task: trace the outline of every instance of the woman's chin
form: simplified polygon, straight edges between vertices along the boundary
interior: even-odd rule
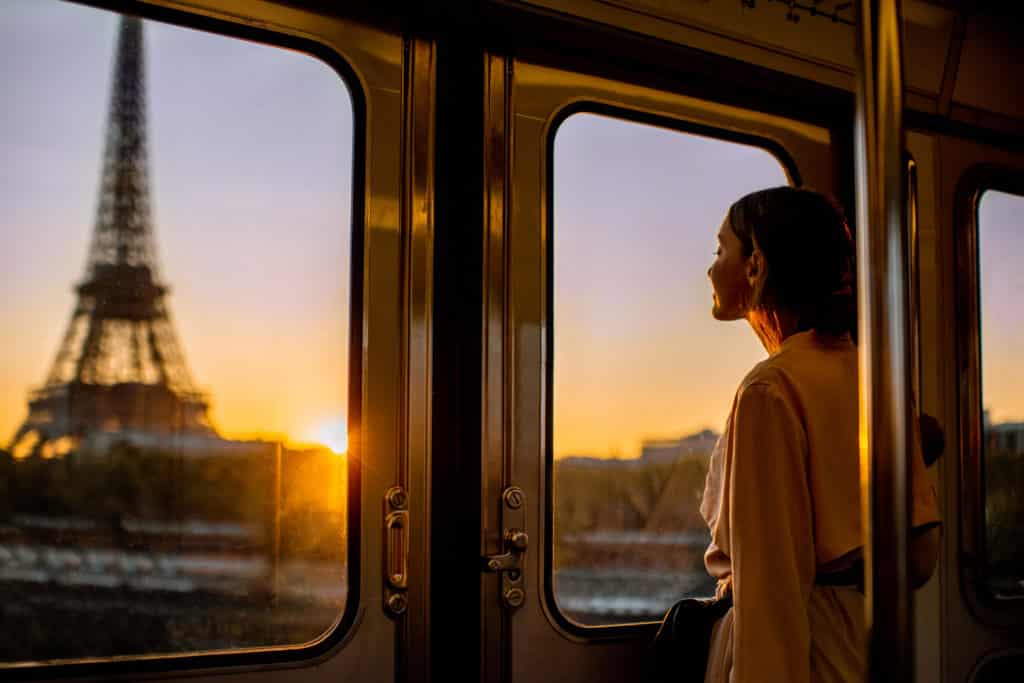
[[[726,311],[716,302],[712,305],[711,314],[714,319],[720,321],[734,321],[742,317],[742,316],[732,311]]]

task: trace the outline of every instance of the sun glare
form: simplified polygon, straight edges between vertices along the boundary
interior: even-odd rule
[[[328,448],[336,454],[346,454],[348,437],[345,420],[338,418],[332,418],[321,423],[311,435],[312,439],[324,446]]]

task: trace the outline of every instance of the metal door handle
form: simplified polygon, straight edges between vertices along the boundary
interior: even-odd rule
[[[409,545],[408,522],[408,511],[403,510],[389,513],[385,520],[387,557],[386,562],[386,578],[389,585],[395,590],[406,590],[408,581],[408,549]]]
[[[396,616],[405,612],[408,606],[408,568],[410,537],[409,526],[408,495],[402,487],[396,486],[388,490],[385,496],[384,539],[384,604],[389,612]]]

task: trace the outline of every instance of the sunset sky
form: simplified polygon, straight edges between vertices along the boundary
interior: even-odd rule
[[[719,227],[730,204],[744,193],[788,182],[782,167],[772,155],[762,149],[594,115],[582,114],[568,118],[556,134],[554,160],[554,419],[555,455],[573,454],[635,456],[642,439],[678,437],[706,427],[721,431],[737,383],[766,353],[745,323],[720,323],[711,318],[712,289],[705,273],[714,257]]]
[[[352,104],[344,82],[329,67],[304,54],[146,21],[150,177],[159,269],[170,289],[169,308],[193,376],[211,398],[213,422],[225,437],[283,437],[294,443],[342,444],[346,411],[352,130]],[[746,192],[787,182],[780,164],[764,150],[581,113],[565,121],[554,139],[555,453],[634,456],[644,438],[678,437],[705,427],[720,430],[736,384],[764,352],[745,323],[717,323],[710,318],[711,290],[705,275],[727,205]],[[83,277],[96,206],[118,15],[52,0],[7,0],[0,28],[0,82],[7,105],[0,120],[0,302],[0,448],[25,418],[27,391],[43,383],[74,305],[73,285]],[[983,299],[985,303],[985,395],[995,420],[1024,419],[1021,366],[1014,354],[1024,340],[1024,286],[1020,199],[992,193],[982,203]]]
[[[352,129],[352,107],[345,84],[331,68],[304,54],[147,21],[145,25],[150,169],[157,251],[161,275],[171,288],[169,308],[193,376],[212,399],[212,420],[225,436],[281,435],[298,442],[341,443],[346,415]],[[0,330],[0,441],[6,443],[26,414],[26,392],[44,381],[75,303],[72,286],[83,277],[96,207],[118,14],[52,1],[20,0],[4,3],[0,34],[0,79],[6,98],[0,133],[3,181],[0,185]]]
[[[1024,363],[1021,356],[1024,351],[1024,225],[1024,198],[1002,192],[988,191],[982,195],[978,211],[981,288],[983,366],[982,371],[983,405],[989,409],[991,422],[1024,422]]]

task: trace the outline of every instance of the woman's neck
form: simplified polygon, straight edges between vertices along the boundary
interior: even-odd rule
[[[759,339],[769,355],[776,353],[785,340],[797,332],[798,322],[797,317],[788,311],[771,311],[759,308],[749,311],[745,317],[756,335]]]

